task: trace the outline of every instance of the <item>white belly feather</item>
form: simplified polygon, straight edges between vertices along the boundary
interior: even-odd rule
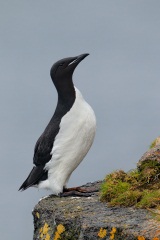
[[[95,115],[92,109],[88,103],[84,100],[79,90],[75,88],[76,92],[76,99],[72,107],[68,113],[62,118],[60,125],[60,129],[56,137],[54,142],[54,146],[52,150],[52,156],[51,160],[47,163],[45,167],[48,171],[48,179],[39,183],[39,188],[47,188],[51,190],[54,194],[58,194],[63,191],[63,188],[66,184],[71,174],[80,163],[83,159],[89,150],[93,142],[95,134],[96,124],[96,120]]]

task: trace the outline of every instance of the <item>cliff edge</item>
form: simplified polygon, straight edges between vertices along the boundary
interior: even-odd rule
[[[148,240],[156,240],[160,239],[160,222],[154,219],[152,213],[147,210],[142,209],[138,209],[131,207],[127,208],[119,207],[107,207],[107,203],[101,202],[99,199],[99,192],[95,192],[91,197],[71,197],[61,198],[51,195],[39,201],[39,202],[35,207],[33,211],[34,223],[34,235],[33,240],[56,240],[60,239],[65,240],[93,240],[104,239],[131,240],[135,239]],[[100,188],[101,182],[99,181],[93,183],[89,183],[83,186],[85,187],[95,187]]]

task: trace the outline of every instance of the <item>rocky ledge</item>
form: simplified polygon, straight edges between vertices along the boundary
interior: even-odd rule
[[[107,204],[99,201],[99,193],[95,192],[91,197],[71,197],[61,198],[51,195],[39,201],[39,203],[35,207],[33,212],[34,220],[34,235],[33,240],[56,240],[60,239],[65,240],[94,240],[103,239],[128,240],[143,239],[147,240],[160,239],[160,222],[155,220],[151,212],[142,209],[115,207],[107,207]],[[81,187],[95,187],[100,188],[101,181],[89,183]]]

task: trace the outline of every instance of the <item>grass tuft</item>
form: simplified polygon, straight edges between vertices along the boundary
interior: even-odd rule
[[[126,173],[124,171],[120,170],[107,175],[104,181],[101,186],[101,195],[100,199],[107,202],[111,206],[123,206],[127,207],[134,206],[138,208],[153,208],[160,209],[160,163],[156,161],[148,160],[143,162],[136,170]]]

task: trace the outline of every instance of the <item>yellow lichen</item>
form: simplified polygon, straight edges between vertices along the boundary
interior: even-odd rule
[[[142,236],[138,236],[138,238],[136,239],[140,240],[144,240],[146,239]]]
[[[113,240],[115,235],[113,234],[111,234],[110,239]]]
[[[41,240],[44,236],[45,234],[46,236],[45,240],[50,240],[50,236],[48,236],[49,234],[48,233],[49,229],[50,229],[48,224],[46,222],[43,227],[41,227],[39,231]]]
[[[43,238],[43,233],[41,233],[40,236],[40,238]]]
[[[57,227],[57,231],[55,233],[54,240],[62,239],[61,238],[60,234],[61,235],[65,230],[65,227],[61,224],[60,223]]]
[[[36,215],[38,219],[40,218],[40,214],[37,212],[36,211]]]
[[[100,228],[100,232],[99,230],[98,235],[100,238],[104,238],[105,237],[107,233],[106,229]]]
[[[50,236],[47,232],[45,239],[46,240],[50,240]]]
[[[115,232],[117,231],[115,227],[113,227],[110,233],[113,234],[117,233]]]
[[[43,229],[43,234],[47,234],[49,229],[49,225],[46,223],[45,222]]]
[[[115,235],[115,234],[117,230],[115,227],[113,227],[110,233],[111,234],[110,237],[111,240],[114,239]]]
[[[152,240],[160,240],[158,237],[154,237]]]
[[[57,230],[59,234],[63,233],[65,231],[65,227],[61,224],[60,224],[57,226]]]
[[[56,231],[55,233],[54,240],[56,240],[61,239],[61,238],[60,234]]]

